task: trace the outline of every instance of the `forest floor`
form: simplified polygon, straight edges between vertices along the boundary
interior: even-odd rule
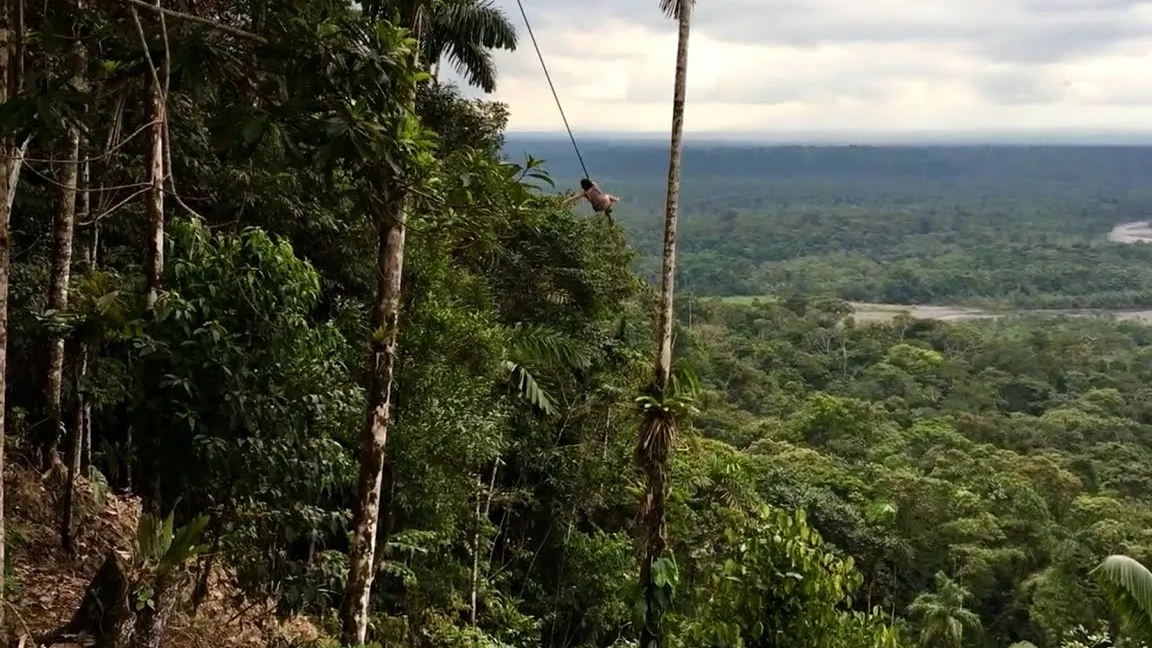
[[[7,544],[11,569],[8,580],[7,622],[13,635],[39,638],[64,626],[71,619],[92,577],[109,551],[130,549],[134,544],[140,513],[139,499],[109,492],[83,479],[78,482],[75,497],[77,519],[74,554],[62,550],[59,532],[63,478],[57,475],[43,477],[18,455],[10,457],[4,476]],[[304,620],[280,623],[266,606],[242,601],[224,571],[218,570],[211,575],[209,595],[195,614],[185,614],[175,619],[164,644],[166,648],[209,648],[230,647],[261,648],[309,645],[320,639],[316,628]],[[57,644],[63,648],[82,644]]]

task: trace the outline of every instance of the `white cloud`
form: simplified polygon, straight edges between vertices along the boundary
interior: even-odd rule
[[[1032,129],[1096,129],[1148,131],[1152,120],[1152,3],[1140,0],[796,0],[700,0],[691,41],[686,129],[692,131],[948,131]],[[644,7],[615,0],[526,0],[526,7],[571,125],[579,131],[659,132],[668,130],[676,40],[674,23],[661,15],[655,1]],[[526,31],[521,27],[521,45],[517,52],[495,54],[502,75],[494,98],[509,104],[513,131],[559,131],[562,123]],[[517,24],[521,24],[514,0],[500,0]]]

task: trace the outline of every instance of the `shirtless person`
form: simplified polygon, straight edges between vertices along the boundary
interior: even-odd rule
[[[593,206],[594,212],[603,212],[611,221],[613,205],[620,200],[619,198],[605,192],[594,182],[587,178],[585,178],[580,181],[582,192],[573,197],[573,201],[583,197]]]

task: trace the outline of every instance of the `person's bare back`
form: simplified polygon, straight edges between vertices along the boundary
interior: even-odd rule
[[[595,212],[603,212],[610,217],[612,208],[615,203],[619,201],[619,198],[604,191],[594,182],[586,178],[581,180],[582,193],[592,206]]]

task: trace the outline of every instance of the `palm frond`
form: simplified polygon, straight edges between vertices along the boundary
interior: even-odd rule
[[[935,615],[941,608],[936,596],[931,593],[921,593],[906,608],[907,613],[912,616],[924,616],[926,617]]]
[[[753,510],[755,506],[761,502],[757,492],[748,479],[748,475],[743,466],[739,463],[723,457],[713,457],[710,468],[711,475],[710,480],[712,488],[717,497],[726,507]]]
[[[443,56],[447,46],[445,39],[439,34],[435,32],[425,36],[420,42],[420,56],[423,63],[428,66],[432,66],[439,62]]]
[[[639,464],[643,466],[663,466],[667,461],[671,451],[677,441],[679,434],[679,427],[675,416],[670,411],[656,407],[647,407],[641,427],[640,434],[635,451],[635,455]]]
[[[440,5],[434,19],[435,30],[443,34],[449,40],[468,42],[489,49],[515,50],[518,42],[517,30],[510,18],[498,7],[488,0],[458,0]]]
[[[583,344],[549,327],[532,324],[517,324],[511,331],[512,356],[528,364],[535,365],[548,364],[571,369],[585,369],[590,366],[592,359],[590,350]]]
[[[502,368],[508,375],[519,396],[546,415],[555,414],[555,403],[528,367],[553,367],[565,370],[585,369],[591,365],[592,353],[587,346],[551,328],[535,324],[518,324],[508,329],[510,347],[507,352],[507,356],[501,363]]]
[[[963,634],[964,627],[961,621],[955,617],[950,617],[945,620],[946,635],[951,639],[950,644],[958,646],[962,644]]]
[[[666,17],[678,20],[682,9],[685,6],[687,2],[691,2],[693,7],[695,6],[695,0],[660,0],[660,8]]]
[[[978,630],[982,627],[982,622],[978,614],[967,608],[962,608],[955,611],[955,619],[964,628],[971,630]]]
[[[502,364],[504,370],[508,372],[514,386],[518,392],[519,396],[546,415],[551,415],[555,413],[555,407],[552,400],[541,387],[534,377],[524,366],[505,359]]]
[[[497,71],[491,53],[493,49],[515,50],[518,42],[516,27],[506,14],[489,0],[450,0],[436,4],[425,39],[423,55],[427,61],[438,61],[443,55],[469,85],[482,88],[486,92],[493,92],[496,86]]]
[[[870,503],[865,512],[865,517],[868,522],[876,524],[886,525],[891,523],[896,517],[898,513],[898,509],[896,505],[890,501],[878,499]]]
[[[1108,557],[1098,566],[1092,572],[1105,595],[1125,622],[1129,631],[1144,641],[1152,639],[1152,572],[1137,561],[1125,555],[1113,555]]]
[[[490,50],[469,42],[451,41],[446,44],[444,53],[448,61],[459,75],[463,77],[470,86],[479,87],[487,93],[493,92],[496,87],[497,70]]]

